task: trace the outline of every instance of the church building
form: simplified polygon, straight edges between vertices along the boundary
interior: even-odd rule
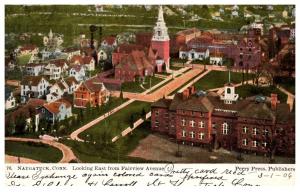
[[[156,26],[154,28],[153,34],[151,42],[151,48],[156,51],[157,51],[158,56],[156,59],[156,71],[159,72],[165,71],[169,71],[170,57],[170,39],[168,33],[168,29],[164,20],[163,13],[163,9],[161,5],[159,8],[158,20],[157,18]]]

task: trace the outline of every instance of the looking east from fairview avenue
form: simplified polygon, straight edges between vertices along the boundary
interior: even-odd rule
[[[264,163],[295,164],[295,5],[5,5],[5,163],[210,163]]]

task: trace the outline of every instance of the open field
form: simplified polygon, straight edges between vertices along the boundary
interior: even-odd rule
[[[62,153],[59,149],[40,143],[27,142],[23,142],[5,141],[5,154],[22,157],[28,158],[42,162],[47,163],[56,163],[60,161],[62,157]]]

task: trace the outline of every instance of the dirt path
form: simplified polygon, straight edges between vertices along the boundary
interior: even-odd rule
[[[38,139],[26,138],[10,137],[6,137],[5,140],[9,141],[26,142],[30,141],[31,142],[42,143],[48,145],[49,145],[58,149],[63,153],[63,157],[62,158],[58,163],[68,163],[72,160],[73,160],[77,159],[72,150],[67,146],[61,143],[54,141]]]

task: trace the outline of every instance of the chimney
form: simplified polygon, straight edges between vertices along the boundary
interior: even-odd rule
[[[278,102],[277,98],[277,94],[275,94],[271,93],[271,108],[272,110],[276,110],[277,106],[277,102]]]
[[[193,95],[195,92],[195,87],[193,85],[189,87],[190,93],[190,95]]]
[[[189,96],[190,92],[188,88],[186,89],[182,92],[182,96],[183,100],[185,100],[189,98]]]

